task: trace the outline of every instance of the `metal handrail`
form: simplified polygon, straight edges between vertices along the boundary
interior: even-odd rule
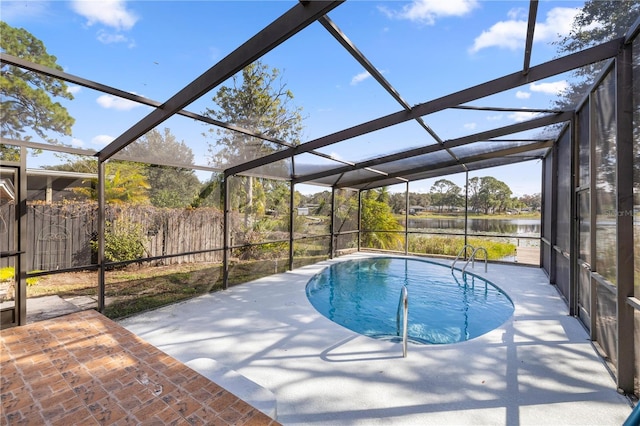
[[[469,248],[472,250],[472,253],[475,252],[475,248],[470,244],[465,244],[458,253],[456,257],[451,265],[451,269],[453,273],[453,271],[455,263],[459,260],[464,251],[466,256],[466,249]]]
[[[397,326],[397,335],[400,336],[400,316],[402,311],[403,315],[402,332],[403,358],[407,356],[407,349],[408,327],[408,291],[406,285],[402,285],[401,292],[397,310],[396,322]]]
[[[467,261],[464,267],[462,268],[462,272],[465,272],[466,267],[468,266],[469,262],[472,262],[472,266],[474,269],[475,265],[475,257],[477,252],[482,250],[485,254],[485,259],[484,257],[485,265],[485,272],[487,272],[488,254],[487,250],[483,247],[479,247],[475,249],[474,249],[470,257]]]

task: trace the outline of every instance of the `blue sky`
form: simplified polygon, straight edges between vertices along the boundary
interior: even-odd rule
[[[49,53],[55,55],[66,72],[163,102],[294,5],[297,1],[1,1],[1,18],[12,26],[24,28],[43,41]],[[411,106],[520,70],[522,63],[529,1],[435,0],[396,1],[350,1],[333,10],[328,16],[379,70]],[[297,106],[303,107],[305,118],[304,140],[310,140],[402,109],[338,44],[319,23],[315,23],[262,58],[266,64],[280,69]],[[75,100],[62,102],[76,120],[72,137],[64,140],[67,144],[97,151],[150,112],[149,108],[70,84]],[[435,142],[418,124],[412,122],[319,150],[338,158],[356,161]],[[547,61],[558,55],[552,42],[568,32],[575,13],[583,6],[583,1],[540,1],[532,65]],[[468,111],[446,111],[425,117],[425,121],[445,140],[528,119],[530,114]],[[566,75],[522,87],[472,104],[482,106],[546,108],[571,77]],[[541,191],[538,161],[475,174],[481,176],[490,174],[509,183],[517,195]],[[207,141],[202,138],[203,125],[177,116],[159,126],[166,127],[193,149],[197,164],[207,165]],[[214,91],[185,109],[200,113],[211,104]],[[427,192],[433,180],[411,185],[411,190]],[[450,179],[462,184],[459,175]]]

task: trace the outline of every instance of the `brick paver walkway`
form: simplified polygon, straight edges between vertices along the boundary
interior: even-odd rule
[[[111,424],[122,425],[136,424],[253,425],[277,425],[278,423],[242,400],[92,309],[45,321],[0,331],[0,395],[2,412],[0,419],[2,425],[32,424],[71,425]]]

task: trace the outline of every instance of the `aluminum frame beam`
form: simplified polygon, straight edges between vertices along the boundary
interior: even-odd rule
[[[519,154],[541,149],[549,148],[554,144],[551,140],[527,145],[507,148],[489,152],[473,155],[460,160],[465,164],[469,164],[493,158],[505,157],[511,155]],[[386,176],[379,178],[370,178],[347,182],[343,184],[337,184],[336,187],[349,187],[349,185],[358,186],[363,184],[370,183],[391,178],[401,177],[430,170],[448,167],[458,165],[457,161],[451,160],[451,161],[440,163],[436,165],[428,165],[406,170],[400,172],[390,173]]]
[[[79,155],[93,156],[96,154],[96,150],[91,150],[66,146],[62,145],[55,145],[44,143],[29,141],[18,140],[2,137],[0,137],[0,143],[3,144],[35,149],[40,149]]]
[[[89,156],[95,156],[97,152],[94,150],[90,150],[79,148],[69,147],[65,145],[54,145],[46,143],[29,141],[24,141],[0,137],[0,143],[3,144],[18,146],[23,146],[27,148],[37,149],[49,151],[58,152],[69,154]],[[153,164],[164,166],[179,168],[187,168],[209,172],[222,173],[223,169],[207,166],[201,166],[190,164],[189,165],[165,160],[155,161]],[[116,154],[113,158],[117,160],[134,161],[144,162],[144,159],[130,158],[123,157]]]
[[[52,68],[33,63],[17,57],[0,52],[0,62],[69,82],[101,92],[132,101],[147,106],[158,107],[162,104],[157,101],[128,92]],[[176,114],[242,134],[288,147],[294,147],[294,144],[228,123],[222,122],[206,116],[186,110],[179,110]],[[57,151],[61,152],[86,154],[85,150],[80,151],[76,148],[41,143],[36,147],[37,142],[23,141],[19,144],[6,142],[10,144]],[[224,168],[198,166],[172,163],[157,164],[178,167],[189,167],[209,171],[222,172]],[[346,160],[334,158],[330,155],[319,152],[311,151],[311,154],[344,164],[355,164]],[[97,150],[90,150],[90,155],[97,155]]]
[[[570,120],[574,112],[564,112],[556,115],[546,116],[515,124],[459,138],[446,141],[446,147],[451,148],[485,140],[529,130]],[[345,166],[304,176],[294,177],[293,180],[296,183],[309,182],[316,179],[344,173],[395,161],[443,150],[443,146],[435,144],[426,146],[361,162],[353,166]]]
[[[234,175],[276,161],[299,154],[307,152],[376,131],[426,115],[447,109],[549,77],[617,56],[625,39],[621,37],[587,49],[532,67],[525,76],[519,71],[460,91],[440,98],[417,105],[409,111],[404,110],[381,117],[307,142],[298,146],[274,153],[230,168],[225,171],[225,175]]]
[[[480,170],[493,167],[509,165],[520,163],[526,161],[539,160],[543,155],[529,155],[523,154],[518,156],[502,157],[499,163],[493,162],[487,163],[493,159],[489,159],[473,163],[467,163],[467,167],[468,171]],[[420,173],[416,173],[410,176],[410,182],[441,177],[456,174],[465,173],[467,170],[463,169],[460,164],[456,164],[447,168],[428,170]],[[374,189],[386,186],[391,186],[401,184],[408,180],[396,177],[378,181],[374,184],[370,182],[357,186],[352,183],[344,186],[338,185],[340,188],[346,187],[361,190],[365,190]]]
[[[319,21],[324,27],[360,64],[406,111],[411,111],[411,106],[402,97],[396,89],[386,80],[382,74],[364,55],[344,33],[339,29],[337,25],[326,16],[319,19]],[[415,121],[438,143],[443,146],[444,142],[440,137],[431,127],[426,124],[422,117],[416,117]],[[447,149],[445,150],[455,159],[457,159],[454,153]]]
[[[532,51],[533,41],[537,15],[538,5],[538,0],[531,0],[530,2],[528,20],[527,31],[527,35],[525,45],[525,49],[523,69],[523,74],[528,74],[530,67],[530,62]]]
[[[634,158],[634,136],[633,99],[629,94],[633,92],[633,66],[632,45],[626,45],[619,55],[616,61],[616,153],[617,212],[616,219],[616,250],[617,268],[616,272],[617,288],[616,296],[617,314],[616,329],[617,359],[617,387],[629,395],[634,392],[635,358],[634,308],[627,303],[628,298],[634,297],[634,196],[633,192]]]
[[[630,27],[625,36],[625,44],[629,44],[632,43],[635,38],[640,32],[640,16],[639,16]]]
[[[135,102],[144,105],[156,108],[160,107],[162,103],[158,101],[154,100],[128,92],[71,74],[52,68],[30,62],[20,58],[0,52],[0,63],[3,63],[32,71],[91,89]],[[206,116],[185,110],[179,110],[175,114],[180,115],[250,136],[289,147],[295,146],[293,144],[263,135],[256,132],[216,120]]]
[[[201,75],[186,86],[164,103],[119,136],[99,153],[99,160],[104,161],[110,158],[117,152],[169,118],[176,113],[211,90],[303,29],[344,2],[343,0],[333,1],[307,1],[297,4]]]
[[[406,111],[411,111],[411,106],[402,97],[397,91],[384,77],[378,70],[359,50],[337,26],[337,25],[326,16],[318,20],[325,28],[363,67]],[[442,139],[425,123],[421,117],[417,117],[416,120],[438,143],[443,144]]]
[[[460,105],[458,106],[451,107],[451,109],[471,110],[482,111],[512,112],[521,112],[544,113],[560,113],[564,111],[560,109],[551,109],[529,108],[514,108],[504,107],[489,107],[466,105]]]

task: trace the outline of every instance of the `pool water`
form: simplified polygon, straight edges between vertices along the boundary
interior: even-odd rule
[[[406,284],[408,292],[408,338],[410,342],[425,344],[443,344],[461,342],[480,336],[500,326],[513,314],[514,305],[506,294],[490,282],[470,273],[463,274],[459,271],[452,272],[450,267],[423,260],[387,257],[346,261],[334,264],[313,277],[306,286],[307,297],[316,310],[334,322],[360,334],[376,338],[394,340],[398,338],[397,313],[402,286]]]

